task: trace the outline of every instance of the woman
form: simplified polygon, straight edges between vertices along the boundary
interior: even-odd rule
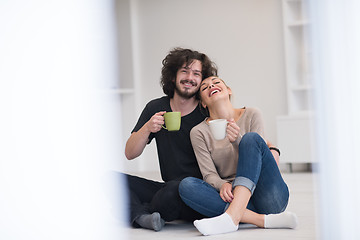
[[[230,102],[231,90],[219,77],[212,76],[202,81],[199,94],[203,107],[208,109],[209,117],[193,128],[190,134],[193,147],[204,180],[191,177],[186,178],[180,183],[179,192],[183,201],[195,210],[209,218],[194,221],[194,226],[204,235],[211,235],[236,231],[240,222],[253,224],[263,228],[295,228],[297,224],[297,218],[295,214],[288,212],[283,212],[287,206],[289,195],[288,187],[282,178],[278,166],[279,150],[263,139],[264,130],[262,118],[258,110],[250,108],[235,109]],[[229,121],[227,128],[227,137],[222,140],[215,140],[211,134],[208,122],[215,119],[225,119]]]

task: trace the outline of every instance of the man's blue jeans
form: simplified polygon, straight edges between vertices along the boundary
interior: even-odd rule
[[[248,188],[253,193],[248,204],[247,208],[255,212],[262,214],[273,214],[283,212],[287,207],[289,196],[288,188],[282,177],[275,160],[271,152],[263,139],[256,133],[252,132],[244,135],[239,144],[239,156],[236,177],[233,183],[233,188],[240,185]],[[193,177],[187,177],[181,181],[179,188],[179,192],[182,199],[186,204],[198,212],[208,217],[212,217],[217,216],[225,212],[229,204],[221,199],[218,191],[213,187],[204,181]]]

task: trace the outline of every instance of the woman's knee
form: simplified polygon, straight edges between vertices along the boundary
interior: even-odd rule
[[[196,191],[196,186],[199,180],[199,179],[192,177],[186,177],[180,182],[179,187],[179,193],[181,197],[185,196],[189,194],[193,194],[194,191]]]
[[[254,132],[247,132],[242,138],[240,142],[239,147],[242,146],[246,148],[248,148],[252,146],[261,146],[261,144],[266,144],[264,140],[258,133]]]
[[[249,132],[244,135],[243,136],[241,141],[245,141],[245,142],[249,141],[256,142],[264,139],[257,133],[255,132]]]

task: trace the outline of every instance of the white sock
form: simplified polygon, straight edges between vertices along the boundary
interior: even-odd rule
[[[231,218],[227,213],[223,213],[223,214],[216,217],[211,218],[207,218],[199,220],[195,220],[194,222],[194,226],[204,235],[211,235],[225,233],[233,232],[238,230],[238,225],[235,225]]]
[[[265,215],[265,219],[264,226],[266,228],[296,228],[298,221],[296,214],[295,214],[291,212],[282,212],[284,213],[277,214],[273,214]]]

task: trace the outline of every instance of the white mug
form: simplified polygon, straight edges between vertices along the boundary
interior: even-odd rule
[[[209,121],[209,125],[211,132],[213,136],[216,140],[221,140],[225,138],[226,134],[226,130],[228,121],[225,119],[217,119]]]

